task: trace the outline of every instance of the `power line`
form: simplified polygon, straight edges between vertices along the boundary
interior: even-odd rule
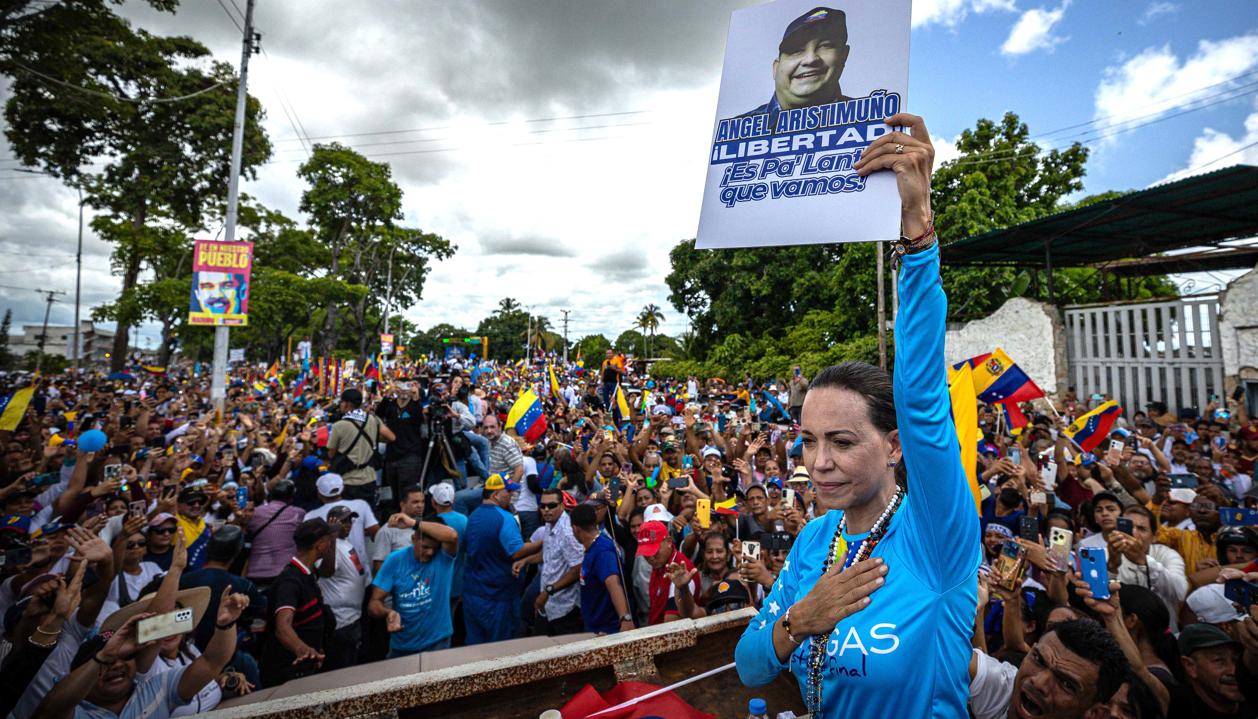
[[[501,120],[482,123],[487,126],[495,126],[515,124],[529,124],[560,121],[645,114],[651,112],[647,110],[636,110],[606,113],[598,113],[517,120]],[[416,132],[428,132],[453,129],[464,129],[467,125],[445,125],[438,126],[405,129],[336,134],[330,135],[307,137],[306,140],[331,140],[343,138],[382,135],[406,134]],[[275,142],[294,141],[300,141],[300,137],[280,138]]]
[[[221,81],[209,87],[181,96],[166,98],[128,98],[119,96],[106,92],[82,87],[45,74],[28,67],[14,60],[9,59],[15,66],[26,72],[63,87],[83,93],[108,99],[119,102],[144,103],[168,103],[181,101],[193,98],[229,84],[231,81]]]

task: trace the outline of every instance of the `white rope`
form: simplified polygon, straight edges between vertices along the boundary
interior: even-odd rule
[[[726,671],[736,666],[736,662],[731,662],[725,665],[661,688],[644,695],[634,698],[600,711],[587,715],[585,719],[590,719],[635,705],[641,702],[672,690]]]

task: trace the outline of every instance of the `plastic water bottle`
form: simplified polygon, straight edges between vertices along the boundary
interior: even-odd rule
[[[767,706],[765,700],[761,698],[753,698],[749,700],[748,710],[749,714],[748,719],[768,719],[767,712]]]

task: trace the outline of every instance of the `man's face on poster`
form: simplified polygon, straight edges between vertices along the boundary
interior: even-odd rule
[[[797,32],[785,40],[773,65],[776,97],[783,110],[816,105],[836,100],[839,95],[839,80],[844,68],[850,48],[834,39],[807,32]]]
[[[243,276],[228,273],[203,271],[198,273],[196,281],[195,296],[203,311],[215,314],[238,314],[242,313],[241,302],[244,292],[244,283]]]

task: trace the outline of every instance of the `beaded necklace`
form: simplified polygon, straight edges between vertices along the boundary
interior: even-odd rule
[[[866,538],[853,556],[842,559],[848,553],[848,545],[843,537],[846,527],[846,511],[841,518],[823,563],[822,575],[829,571],[837,561],[842,561],[845,570],[853,564],[868,558],[873,550],[885,535],[891,518],[898,509],[905,494],[903,488],[897,487],[896,492],[875,522]],[[823,668],[825,663],[825,648],[827,633],[810,636],[808,654],[808,677],[806,689],[806,704],[810,716],[821,717]]]

